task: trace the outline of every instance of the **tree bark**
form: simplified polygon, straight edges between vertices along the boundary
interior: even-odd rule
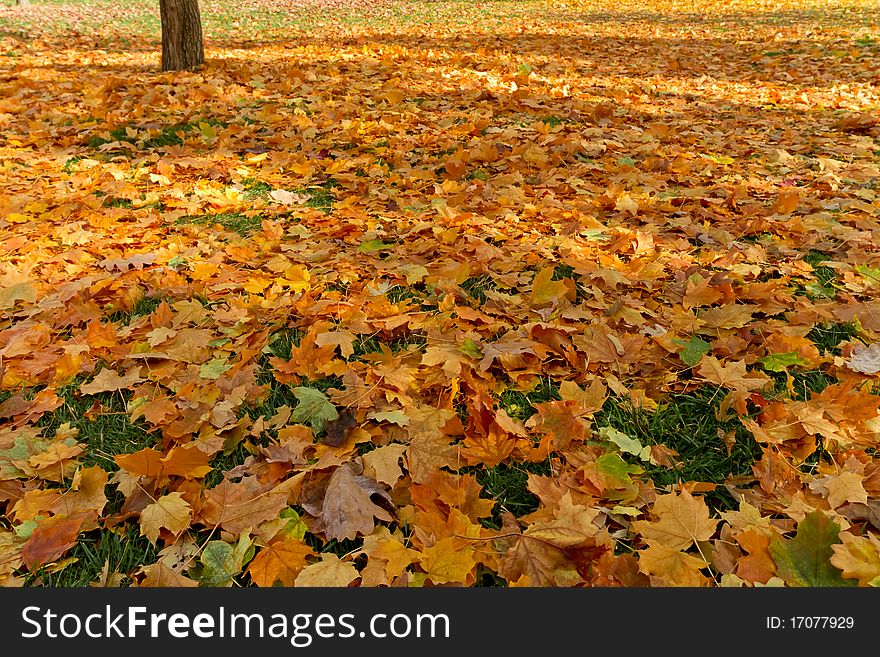
[[[160,0],[160,9],[162,40],[162,71],[194,69],[204,64],[204,51],[201,21],[198,0]]]

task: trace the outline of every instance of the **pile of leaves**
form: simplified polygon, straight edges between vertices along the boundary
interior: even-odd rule
[[[877,8],[871,1],[838,7],[792,0],[634,2],[617,0],[339,3],[318,30],[286,2],[281,17],[270,2],[216,2],[205,10],[209,62],[200,72],[160,73],[154,3],[130,3],[144,20],[78,32],[52,14],[4,9],[0,67],[0,582],[6,585],[267,586],[867,586],[880,584],[880,199]],[[211,16],[236,13],[236,21],[266,39],[251,46],[211,30]],[[97,2],[69,5],[92,16],[105,21]],[[130,46],[120,41],[123,25],[138,25]]]

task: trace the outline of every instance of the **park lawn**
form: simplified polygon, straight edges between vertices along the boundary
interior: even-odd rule
[[[874,2],[626,0],[201,2],[208,64],[200,71],[161,73],[157,2],[93,0],[0,7],[0,584],[33,586],[407,585],[412,586],[865,586],[880,583],[880,343],[880,108],[880,9]]]

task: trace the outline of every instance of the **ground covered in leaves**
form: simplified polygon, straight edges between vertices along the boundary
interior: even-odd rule
[[[880,10],[874,2],[549,0],[515,2],[374,0],[202,2],[209,64],[198,73],[159,73],[157,3],[92,1],[0,7],[0,581],[7,585],[657,586],[864,586],[880,584],[880,223],[878,217]]]

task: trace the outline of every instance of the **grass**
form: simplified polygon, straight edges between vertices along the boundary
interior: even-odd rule
[[[82,395],[78,390],[84,378],[79,377],[72,382],[60,388],[56,392],[63,402],[61,406],[41,418],[37,424],[51,434],[65,422],[80,431],[76,439],[87,446],[82,462],[85,467],[97,465],[106,470],[113,471],[118,469],[113,456],[137,451],[153,445],[159,434],[149,432],[149,426],[140,420],[132,423],[125,408],[132,393],[128,392],[101,393],[94,395]],[[91,410],[96,401],[100,406],[100,411],[92,414]]]
[[[202,225],[220,225],[227,230],[245,236],[260,228],[262,221],[262,216],[248,216],[242,213],[236,212],[229,212],[206,215],[185,216],[175,220],[177,225],[191,224]]]
[[[461,289],[470,297],[482,304],[486,302],[487,298],[486,291],[493,290],[497,287],[491,276],[487,274],[470,277],[460,284]]]
[[[754,462],[760,455],[760,449],[752,436],[737,419],[719,421],[715,415],[723,394],[707,388],[694,393],[677,396],[653,412],[633,407],[629,402],[616,398],[609,398],[600,412],[595,415],[596,426],[609,426],[639,440],[642,445],[665,445],[679,453],[677,459],[682,465],[677,468],[667,468],[639,462],[657,486],[662,487],[688,481],[708,482],[722,484],[730,476],[751,474]],[[704,495],[707,503],[716,510],[734,509],[738,503],[724,487],[719,485],[715,490]],[[729,431],[734,431],[736,440],[730,452],[720,436]],[[627,456],[634,464],[638,459]]]
[[[131,324],[136,318],[148,316],[152,314],[167,297],[163,295],[157,295],[145,294],[139,298],[132,309],[115,311],[109,315],[108,319],[113,322],[118,322],[127,325]]]
[[[835,284],[837,279],[837,272],[830,267],[818,264],[829,259],[827,255],[815,250],[811,250],[802,259],[813,267],[813,276],[815,280],[799,287],[795,292],[797,294],[805,294],[811,298],[834,298],[836,294]]]
[[[140,150],[153,150],[170,146],[182,146],[186,135],[199,128],[199,124],[203,123],[213,127],[225,127],[229,124],[213,118],[197,119],[192,122],[163,126],[158,134],[145,138],[129,135],[128,129],[138,130],[137,126],[125,125],[110,130],[108,138],[97,134],[87,141],[87,146],[93,149],[98,149],[105,144],[116,142],[127,142],[134,145]]]
[[[542,377],[537,382],[536,386],[531,391],[526,391],[509,388],[500,395],[499,405],[510,416],[521,421],[525,421],[537,412],[534,405],[541,403],[560,399],[558,392],[559,384],[548,377]]]
[[[474,474],[478,482],[483,488],[483,497],[494,500],[496,504],[490,517],[482,520],[484,526],[496,529],[501,528],[501,514],[506,511],[517,517],[521,517],[536,510],[539,505],[539,498],[528,490],[528,478],[530,474],[549,476],[551,472],[549,459],[538,463],[523,462],[519,463],[503,463],[493,467],[464,468],[462,472],[468,471]]]
[[[158,557],[158,549],[154,546],[133,527],[121,534],[110,531],[95,531],[82,534],[73,548],[65,555],[65,559],[76,559],[58,572],[51,572],[44,567],[26,575],[25,586],[34,586],[38,582],[45,587],[85,587],[98,580],[106,565],[110,574],[117,573],[129,574],[137,570],[141,565],[154,563]],[[121,582],[124,587],[131,584],[131,579],[126,575]]]
[[[267,197],[272,190],[272,187],[266,183],[253,178],[245,178],[242,182],[245,198],[248,200],[253,200]]]
[[[338,185],[332,178],[321,184],[316,186],[296,188],[294,193],[305,194],[309,196],[306,206],[321,210],[328,214],[332,211],[333,203],[337,200],[332,190]]]
[[[76,170],[76,165],[85,158],[82,156],[75,156],[66,160],[62,167],[62,171],[66,173],[71,174]]]
[[[815,326],[809,332],[806,337],[812,341],[822,353],[829,353],[833,355],[838,355],[841,353],[838,346],[841,342],[852,339],[858,336],[858,328],[856,324],[852,322],[844,322],[840,323],[827,323]]]

